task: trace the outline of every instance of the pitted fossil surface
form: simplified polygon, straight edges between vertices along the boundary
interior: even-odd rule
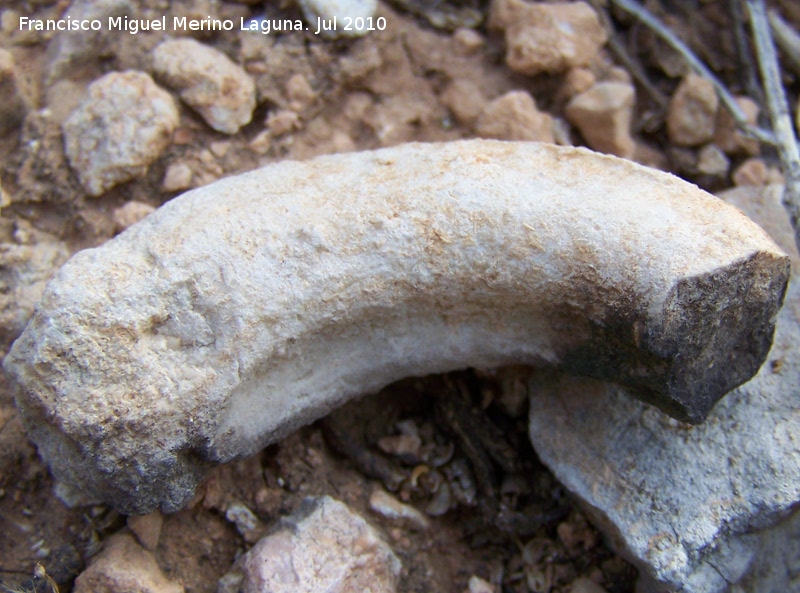
[[[588,150],[536,144],[478,140],[438,144],[416,144],[272,165],[183,194],[102,247],[76,254],[50,283],[36,313],[3,364],[18,385],[17,400],[31,434],[56,476],[129,513],[179,509],[188,501],[207,467],[253,453],[355,396],[374,391],[398,379],[464,368],[519,364],[549,366],[618,383],[682,421],[701,422],[717,400],[756,373],[768,351],[789,275],[789,259],[759,227],[737,210],[678,178]]]

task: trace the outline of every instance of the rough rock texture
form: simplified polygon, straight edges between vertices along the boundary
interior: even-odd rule
[[[129,0],[74,0],[61,18],[80,22],[85,21],[99,20],[104,27],[100,30],[70,30],[57,32],[47,48],[47,79],[52,82],[57,79],[80,73],[81,69],[94,62],[99,62],[102,58],[114,53],[113,45],[121,36],[107,34],[106,28],[109,18],[118,17],[132,17],[136,9],[135,5]]]
[[[12,53],[0,47],[0,135],[5,134],[19,127],[23,120],[28,107],[28,102],[20,86]]]
[[[483,93],[482,89],[472,81],[459,79],[452,82],[447,87],[440,97],[442,102],[453,114],[460,123],[467,125],[471,125],[477,119],[487,102],[487,100]]]
[[[135,71],[109,73],[91,84],[88,89],[88,97],[69,117],[63,124],[65,153],[85,190],[92,196],[98,196],[112,187],[145,173],[149,165],[155,161],[169,144],[172,133],[178,124],[179,114],[172,96],[155,84],[147,73]]]
[[[74,593],[184,593],[184,588],[179,584],[168,580],[162,573],[153,554],[140,546],[132,535],[125,533],[113,535],[106,541],[102,552],[95,557],[90,565],[75,581]]]
[[[190,38],[164,41],[153,50],[153,70],[157,78],[178,92],[180,98],[201,115],[214,130],[228,134],[234,134],[251,121],[256,104],[256,88],[253,79],[239,66],[218,50]]]
[[[696,146],[709,142],[713,138],[719,100],[713,85],[710,81],[691,72],[682,81],[671,98],[667,116],[667,131],[670,141],[676,145],[689,147]]]
[[[539,110],[530,94],[524,91],[512,91],[488,103],[482,111],[475,125],[475,131],[480,137],[504,140],[554,142],[553,131],[553,121],[550,115]]]
[[[530,439],[541,458],[579,500],[616,549],[636,563],[643,573],[643,591],[679,590],[686,593],[788,591],[800,557],[796,543],[780,544],[778,538],[788,530],[775,524],[784,520],[800,501],[800,416],[797,411],[798,381],[800,373],[800,287],[796,277],[779,317],[774,346],[760,374],[722,399],[703,425],[691,427],[665,417],[654,409],[626,397],[619,388],[591,380],[568,377],[538,377],[531,384]],[[768,227],[792,255],[794,266],[800,263],[791,231],[780,203],[780,192],[744,187],[725,194]],[[776,588],[764,585],[769,582],[780,583]]]
[[[596,84],[587,91],[574,97],[565,108],[565,115],[572,124],[577,127],[591,148],[603,152],[630,159],[635,151],[635,144],[631,135],[630,129],[635,98],[635,90],[632,84],[617,82],[602,82]]]
[[[531,75],[547,72],[552,73],[589,65],[607,41],[607,34],[594,10],[586,2],[571,2],[558,4],[530,3],[523,0],[494,0],[491,8],[490,27],[505,31],[506,51],[506,62],[511,69],[522,74]]]
[[[18,229],[13,238],[9,237],[0,242],[0,343],[3,349],[21,333],[32,314],[35,305],[44,291],[46,283],[69,256],[69,252],[65,244],[43,233],[32,231],[22,231]]]
[[[324,37],[333,38],[342,38],[363,36],[369,32],[368,18],[374,17],[377,10],[377,0],[297,0],[300,6],[310,30],[317,31],[318,27],[318,19],[329,22],[336,18],[336,28],[328,30],[323,28],[320,32]],[[360,22],[356,24],[356,19],[363,19],[365,23],[363,28],[359,28]],[[348,24],[347,19],[352,19]]]
[[[262,539],[234,565],[233,570],[221,580],[218,593],[238,591],[242,593],[391,593],[395,591],[401,568],[400,562],[376,530],[344,504],[330,497],[307,498],[297,513],[291,517],[282,519],[276,531]]]
[[[38,311],[4,362],[16,384],[18,403],[31,434],[58,479],[76,484],[129,514],[181,508],[208,465],[249,455],[352,398],[407,376],[512,364],[555,365],[568,371],[623,383],[679,418],[700,422],[723,394],[753,376],[766,355],[788,275],[788,259],[761,230],[738,211],[684,181],[613,157],[553,145],[476,140],[439,144],[411,144],[378,151],[321,157],[304,163],[286,161],[200,188],[173,200],[102,247],[77,254],[59,272],[46,291]]]
[[[124,230],[137,223],[155,210],[153,206],[139,201],[131,200],[120,207],[115,209],[112,217],[116,227],[120,231]]]

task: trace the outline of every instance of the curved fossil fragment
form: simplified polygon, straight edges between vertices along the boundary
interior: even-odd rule
[[[768,351],[788,278],[789,260],[766,234],[737,210],[678,178],[587,150],[526,143],[465,141],[445,144],[411,144],[389,149],[275,164],[183,194],[102,247],[76,254],[50,283],[36,313],[6,359],[5,367],[18,384],[18,403],[32,435],[56,475],[128,513],[180,509],[209,465],[251,454],[350,399],[406,376],[509,364],[554,365],[567,371],[617,382],[681,420],[700,422],[720,397],[755,374]]]

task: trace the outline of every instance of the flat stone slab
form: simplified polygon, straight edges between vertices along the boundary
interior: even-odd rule
[[[774,345],[762,370],[751,380],[726,396],[699,427],[674,421],[653,408],[627,397],[621,388],[584,378],[539,375],[531,384],[530,437],[536,451],[561,482],[576,496],[616,549],[641,568],[643,591],[679,591],[686,593],[753,592],[798,590],[791,580],[800,559],[796,537],[785,520],[800,501],[800,355],[800,285],[796,274],[777,322]],[[788,222],[774,187],[740,189],[730,193],[729,198],[764,223],[800,264]]]
[[[701,421],[719,398],[757,372],[768,350],[789,273],[789,259],[761,229],[734,208],[670,175],[586,150],[531,143],[478,140],[438,144],[411,144],[383,150],[322,157],[305,162],[283,162],[223,180],[176,198],[102,247],[76,254],[50,283],[35,314],[3,364],[18,386],[17,400],[27,427],[56,477],[130,514],[175,510],[187,503],[207,467],[251,454],[353,398],[403,378],[467,368],[520,364],[548,366],[627,385],[632,392],[682,420]]]

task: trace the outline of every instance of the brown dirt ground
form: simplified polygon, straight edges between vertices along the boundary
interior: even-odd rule
[[[439,97],[451,80],[469,80],[488,100],[515,88],[529,91],[543,111],[562,117],[561,75],[526,77],[513,73],[503,64],[503,40],[478,28],[486,43],[474,51],[464,51],[450,31],[435,29],[422,17],[382,4],[379,11],[389,22],[387,29],[353,41],[326,41],[300,32],[269,36],[225,34],[200,39],[242,62],[257,82],[261,98],[252,123],[233,136],[216,133],[184,105],[173,142],[147,174],[93,199],[85,197],[63,154],[60,123],[78,103],[87,84],[109,70],[146,69],[149,52],[160,39],[159,34],[118,35],[104,40],[92,56],[71,67],[69,75],[52,84],[44,80],[49,38],[0,31],[0,46],[11,50],[34,105],[50,111],[31,111],[22,125],[0,138],[0,181],[12,204],[2,210],[3,225],[16,228],[26,222],[66,242],[72,251],[101,244],[116,233],[113,210],[133,199],[157,207],[176,195],[160,189],[168,165],[183,162],[192,169],[194,186],[282,159],[301,159],[334,151],[367,149],[410,141],[441,141],[474,136],[473,130],[455,120]],[[264,528],[281,515],[292,512],[306,495],[329,494],[342,500],[383,528],[404,566],[400,591],[462,592],[471,574],[503,582],[505,592],[566,591],[577,576],[589,576],[611,593],[632,591],[636,570],[612,553],[526,445],[524,409],[510,414],[500,403],[506,395],[491,376],[477,375],[470,379],[475,396],[470,404],[491,422],[505,423],[528,473],[526,494],[508,504],[519,509],[530,503],[545,511],[539,528],[524,534],[509,534],[481,505],[460,507],[432,520],[433,528],[421,531],[379,517],[367,507],[370,492],[382,486],[329,446],[318,422],[252,458],[215,469],[201,488],[191,507],[165,518],[156,555],[164,574],[183,583],[187,593],[212,592],[235,558],[253,543],[253,534],[244,539],[224,516],[230,503],[242,502],[256,513]],[[26,435],[5,378],[0,375],[0,579],[11,587],[26,583],[39,561],[65,592],[107,536],[126,527],[126,518],[103,505],[69,509],[55,497],[53,480]],[[663,1],[672,25],[736,92],[746,93],[725,2]],[[362,415],[350,432],[369,430],[361,445],[376,453],[377,438],[395,433],[395,420],[412,417],[418,426],[437,425],[428,394],[447,391],[441,377],[400,383],[371,398],[396,414],[382,423]],[[730,178],[704,178],[692,174],[692,152],[670,148],[663,130],[663,111],[639,89],[634,130],[641,160],[677,172],[712,190],[730,185]],[[640,59],[656,87],[668,98],[676,86],[673,56],[642,27],[623,17],[617,22],[623,44]],[[254,150],[249,143],[264,130],[265,118],[290,106],[286,83],[299,72],[315,91],[295,109],[299,116],[295,129],[272,138],[268,150]],[[139,10],[231,18],[256,14],[259,6],[215,1],[163,3],[157,0],[138,1]],[[0,8],[41,19],[60,14],[70,2],[5,0]],[[454,457],[463,456],[455,436],[432,430],[437,446],[456,445]],[[271,3],[270,16],[298,16],[296,9],[287,2]],[[800,9],[790,0],[779,5],[791,22],[800,23]],[[422,508],[431,500],[423,491],[403,495]],[[594,70],[612,68],[611,54],[601,54]],[[787,87],[797,95],[797,81],[787,74]],[[495,486],[503,481],[503,471],[493,466]],[[407,477],[415,465],[397,463]],[[717,42],[706,44],[711,31]],[[470,3],[483,11],[484,3]]]

